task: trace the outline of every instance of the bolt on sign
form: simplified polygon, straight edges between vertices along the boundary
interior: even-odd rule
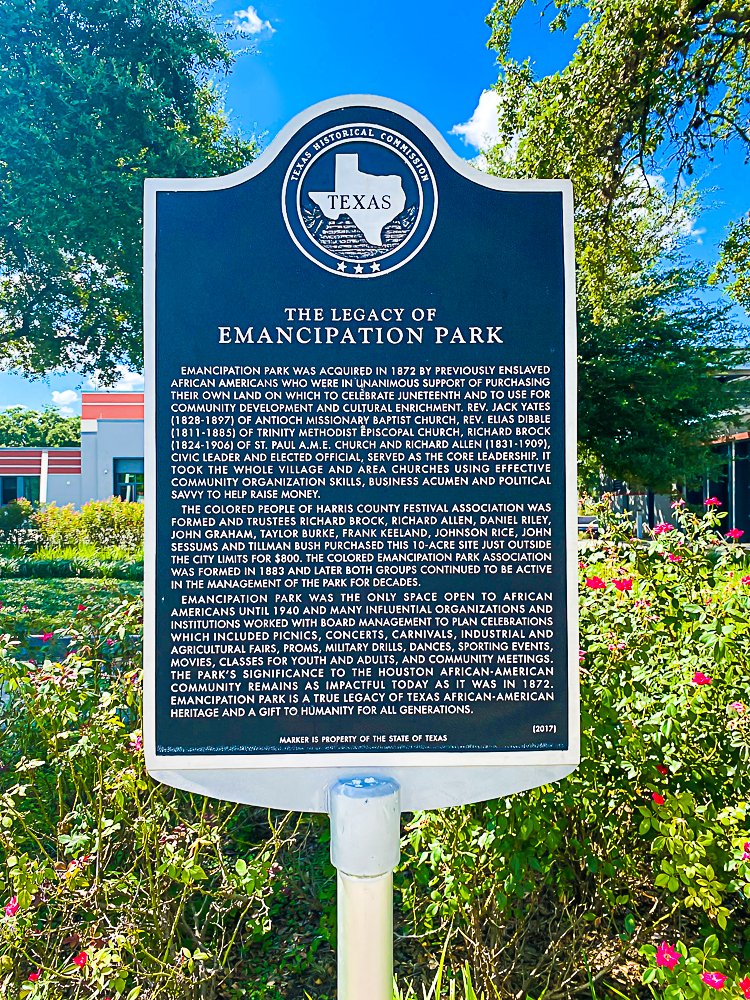
[[[323,811],[331,782],[362,773],[398,780],[404,810],[478,800],[556,780],[573,770],[579,758],[575,542],[575,328],[572,191],[568,181],[515,181],[490,177],[454,155],[429,123],[405,106],[381,98],[351,97],[325,102],[298,116],[252,165],[226,177],[146,181],[147,498],[146,749],[151,774],[173,785],[245,803]]]

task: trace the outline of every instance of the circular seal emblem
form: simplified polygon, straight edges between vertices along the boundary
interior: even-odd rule
[[[377,277],[395,270],[410,261],[424,246],[434,226],[438,200],[435,179],[429,163],[412,141],[384,126],[362,123],[330,128],[319,134],[298,151],[287,170],[282,191],[282,213],[291,238],[305,256],[330,273],[353,278]]]

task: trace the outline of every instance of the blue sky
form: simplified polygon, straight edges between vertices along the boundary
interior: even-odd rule
[[[255,133],[265,146],[290,118],[310,105],[327,98],[352,93],[369,93],[401,100],[429,118],[460,155],[473,158],[478,150],[474,145],[492,126],[491,103],[480,96],[497,80],[494,54],[485,48],[490,32],[484,21],[493,0],[434,0],[428,5],[403,0],[259,0],[254,6],[233,0],[214,0],[212,9],[217,21],[238,26],[242,35],[235,47],[243,50],[230,77],[222,84],[233,124],[246,133]],[[703,169],[700,186],[708,192],[705,207],[694,221],[689,246],[694,257],[711,263],[728,221],[749,210],[749,170],[739,149],[732,147]],[[574,50],[573,32],[551,35],[541,13],[545,6],[526,5],[519,18],[512,53],[518,58],[531,57],[538,76],[562,67]],[[0,373],[0,408],[18,404],[37,408],[51,404],[73,413],[80,413],[80,392],[92,387],[71,373],[31,382],[18,376]],[[120,389],[142,389],[142,379],[124,371]]]

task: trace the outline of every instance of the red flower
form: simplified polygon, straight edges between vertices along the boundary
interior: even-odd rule
[[[50,641],[53,637],[54,633],[52,632],[48,632],[50,633],[43,633],[41,637],[41,642],[46,642]]]
[[[750,860],[750,841],[743,844],[743,853],[741,859],[743,861]],[[6,910],[7,913],[7,907]]]
[[[606,584],[601,578],[597,576],[592,576],[594,577],[587,578],[585,582],[587,587],[593,590],[598,590],[605,589]]]
[[[622,592],[631,591],[633,586],[633,580],[630,578],[621,578],[613,580],[614,585],[618,591]]]
[[[741,582],[746,585],[750,585],[750,575],[747,575],[741,578]]]
[[[10,917],[14,917],[17,913],[20,908],[20,904],[19,904],[16,896],[14,895],[5,906],[4,911],[6,916]]]
[[[87,963],[88,959],[88,954],[84,951],[82,951],[72,959],[73,963],[80,968],[84,968]]]
[[[726,537],[732,539],[737,539],[741,538],[744,534],[744,530],[736,528],[731,528],[726,533]]]
[[[81,612],[86,610],[86,606],[83,604],[78,604],[77,607],[77,611]]]
[[[742,993],[745,1000],[750,1000],[750,977],[746,977],[737,983]]]
[[[652,534],[657,535],[673,531],[675,526],[667,522],[663,522],[658,524],[652,529]]]
[[[701,980],[707,985],[717,990],[722,989],[726,981],[727,976],[718,972],[704,972],[701,976]]]
[[[716,507],[721,506],[721,502],[718,498],[714,497],[710,497],[704,501],[704,506],[709,507]]]
[[[712,678],[704,673],[700,671],[696,671],[693,676],[691,680],[695,685],[702,686],[711,684]]]
[[[665,942],[661,942],[657,949],[656,956],[656,965],[665,967],[671,970],[681,959],[681,954],[671,946]]]
[[[36,970],[38,971],[30,973],[28,977],[28,981],[33,982],[37,982],[41,975],[41,970]]]
[[[656,764],[656,769],[660,774],[665,775],[669,774],[669,770],[665,765],[661,764],[657,765]]]
[[[657,792],[653,792],[651,796],[655,804],[660,805],[665,804],[665,798],[661,794]]]

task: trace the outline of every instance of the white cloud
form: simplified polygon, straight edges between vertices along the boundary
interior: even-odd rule
[[[60,390],[52,390],[52,402],[63,416],[73,416],[76,412],[72,407],[80,401],[78,392],[72,389]]]
[[[127,368],[124,364],[115,366],[119,376],[117,381],[112,385],[103,386],[100,380],[95,376],[88,379],[88,386],[94,390],[98,390],[103,389],[107,391],[122,392],[138,392],[143,390],[144,382],[144,376]]]
[[[496,92],[491,90],[484,90],[481,95],[478,103],[470,119],[465,123],[455,125],[451,130],[451,134],[461,136],[466,144],[481,150],[487,150],[498,144],[500,140],[500,136],[498,128],[498,96]]]
[[[232,23],[234,28],[244,34],[249,35],[259,35],[265,31],[271,34],[275,31],[270,22],[262,19],[253,6],[249,6],[244,10],[239,10],[234,12],[234,20]]]

